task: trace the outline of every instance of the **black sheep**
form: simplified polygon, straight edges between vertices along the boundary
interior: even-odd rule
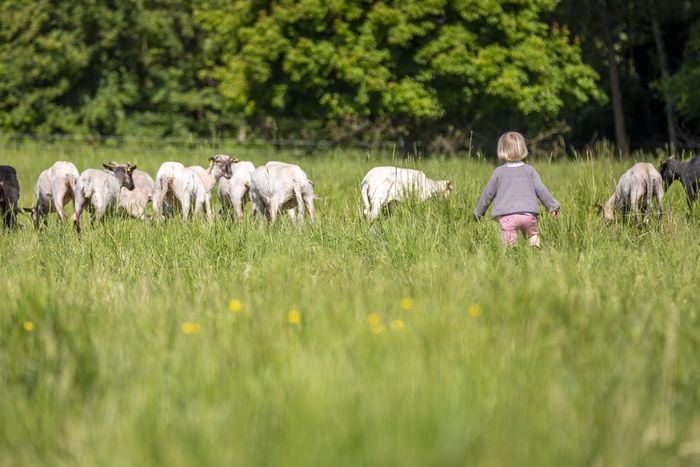
[[[698,194],[698,189],[700,185],[700,156],[697,156],[686,162],[670,159],[663,161],[660,166],[659,171],[663,179],[665,191],[675,180],[680,181],[683,185],[686,192],[688,207],[692,212],[692,206]]]
[[[3,219],[5,228],[9,228],[18,227],[17,216],[19,210],[17,206],[20,193],[19,183],[18,182],[15,169],[10,166],[0,166],[0,215]]]

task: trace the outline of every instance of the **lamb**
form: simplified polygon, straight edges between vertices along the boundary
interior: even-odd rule
[[[232,175],[231,163],[237,163],[238,159],[232,159],[227,155],[220,154],[209,158],[210,164],[207,170],[198,166],[185,167],[179,162],[166,162],[161,165],[156,176],[153,198],[154,219],[159,220],[163,218],[164,207],[171,207],[176,200],[179,205],[184,219],[188,219],[193,204],[193,213],[198,214],[204,208],[208,220],[212,222],[213,218],[210,203],[210,191],[221,177],[230,179]]]
[[[630,213],[637,214],[641,206],[646,221],[652,206],[652,200],[655,200],[659,216],[663,213],[662,201],[664,193],[662,177],[651,163],[636,163],[620,177],[618,184],[614,193],[604,204],[596,206],[598,214],[603,216],[605,220],[611,221],[615,219],[615,211],[619,208],[624,218]]]
[[[92,212],[92,223],[99,221],[108,209],[117,205],[121,187],[125,187],[129,190],[134,190],[132,172],[136,169],[136,165],[111,163],[102,165],[107,170],[87,169],[80,174],[75,187],[75,228],[79,234],[82,230],[82,211],[86,208]]]
[[[17,215],[19,212],[17,205],[20,194],[20,188],[17,176],[16,171],[12,166],[0,165],[0,216],[2,216],[5,228],[9,229],[22,226],[17,221]]]
[[[689,211],[692,212],[693,203],[697,196],[697,191],[700,186],[700,156],[696,156],[687,162],[680,161],[673,159],[664,160],[660,165],[659,171],[663,180],[665,190],[676,180],[680,181],[683,185],[686,193],[687,203]]]
[[[251,176],[250,198],[256,209],[267,222],[274,222],[280,209],[286,210],[292,222],[301,222],[304,218],[304,210],[308,212],[310,223],[314,222],[314,201],[313,184],[308,178],[306,174],[299,166],[281,162],[271,161],[255,170]]]
[[[255,170],[255,166],[250,162],[246,161],[241,161],[232,166],[232,177],[229,179],[222,178],[219,184],[218,194],[222,207],[222,212],[227,212],[233,209],[239,221],[243,221],[243,208],[246,202],[250,200],[249,192],[251,185],[251,178],[252,174]]]
[[[438,194],[443,193],[449,196],[453,190],[453,182],[446,180],[432,180],[419,170],[385,166],[372,168],[365,176],[361,183],[361,193],[364,206],[364,215],[366,220],[370,222],[378,218],[383,207],[389,207],[411,194],[415,195],[421,203]]]
[[[66,216],[64,210],[66,205],[70,202],[74,200],[74,192],[76,183],[79,176],[78,170],[73,163],[64,161],[57,161],[52,166],[41,173],[35,185],[36,205],[32,208],[24,209],[31,215],[35,228],[39,228],[41,224],[47,225],[48,215],[52,209],[56,212],[60,220],[64,221]]]
[[[135,189],[131,190],[125,187],[121,187],[119,198],[119,207],[133,217],[138,219],[145,220],[145,213],[148,202],[152,199],[154,188],[154,180],[148,173],[140,170],[133,170],[132,175]]]

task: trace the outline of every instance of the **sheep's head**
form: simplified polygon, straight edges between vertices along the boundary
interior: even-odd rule
[[[673,166],[674,163],[672,159],[669,159],[662,161],[659,168],[659,172],[661,176],[663,181],[664,189],[667,190],[672,183],[676,177],[676,172]]]
[[[210,166],[210,170],[216,179],[217,178],[223,177],[229,180],[232,176],[232,164],[240,162],[236,159],[232,159],[229,155],[220,154],[209,158]]]
[[[453,190],[453,185],[452,181],[446,180],[441,180],[439,181],[438,182],[438,191],[442,193],[445,196],[449,196],[452,194]]]
[[[602,216],[604,220],[610,222],[615,220],[614,204],[610,203],[597,203],[595,207],[597,215]]]
[[[40,223],[40,215],[38,210],[35,206],[31,208],[22,208],[22,211],[28,214],[31,218],[36,229],[40,227],[39,221]]]
[[[135,187],[133,180],[133,172],[137,167],[136,165],[132,165],[130,162],[126,164],[119,164],[114,161],[112,161],[107,164],[103,164],[103,167],[107,170],[113,173],[113,174],[119,181],[121,186],[126,188],[129,190],[133,190]]]

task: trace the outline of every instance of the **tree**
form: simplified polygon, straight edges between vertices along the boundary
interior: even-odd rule
[[[212,48],[224,51],[213,74],[229,109],[242,113],[248,118],[320,119],[329,123],[345,119],[361,118],[376,124],[389,121],[392,128],[403,130],[409,139],[425,135],[449,124],[488,131],[502,131],[507,125],[533,131],[553,121],[562,111],[570,110],[587,101],[603,97],[596,86],[597,74],[582,62],[578,46],[569,39],[568,28],[548,25],[542,18],[558,4],[556,0],[502,2],[494,0],[347,1],[293,0],[266,1],[244,0],[233,3],[221,0],[200,2],[196,18],[209,33]]]
[[[204,35],[194,25],[190,1],[165,0],[155,1],[124,0],[116,3],[106,0],[94,0],[86,2],[55,2],[48,0],[19,0],[0,4],[0,128],[11,131],[53,133],[89,133],[102,135],[210,133],[216,131],[219,102],[218,92],[197,75],[203,65],[202,43]]]
[[[685,125],[684,140],[697,144],[697,136],[700,132],[700,9],[696,5],[689,15],[694,18],[689,29],[689,36],[684,48],[682,64],[678,69],[664,77],[661,83],[663,91],[671,103],[678,111]]]

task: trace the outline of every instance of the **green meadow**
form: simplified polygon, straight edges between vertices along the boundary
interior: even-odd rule
[[[78,235],[53,215],[48,228],[36,232],[27,216],[20,217],[25,229],[0,234],[0,466],[230,465],[235,466],[548,466],[689,465],[700,463],[700,264],[700,213],[688,216],[682,187],[674,184],[665,197],[666,216],[642,226],[602,223],[592,206],[610,195],[620,174],[633,162],[580,157],[564,161],[530,160],[562,206],[560,218],[541,217],[542,250],[533,251],[521,240],[512,251],[501,248],[495,221],[473,222],[471,213],[494,165],[478,157],[410,159],[348,151],[329,151],[312,155],[241,147],[126,148],[30,144],[0,147],[0,163],[15,166],[20,178],[22,207],[34,204],[33,185],[40,172],[57,160],[71,160],[82,170],[112,159],[132,162],[153,175],[167,159],[206,166],[208,157],[221,151],[260,164],[272,159],[298,163],[315,183],[317,223],[297,227],[284,218],[270,227],[248,216],[243,224],[216,216],[215,222],[174,220],[155,224],[114,216]],[[431,177],[452,179],[455,189],[452,197],[418,204],[409,200],[371,226],[363,221],[359,184],[369,167],[391,164],[420,168]],[[636,157],[657,164],[655,154]]]

